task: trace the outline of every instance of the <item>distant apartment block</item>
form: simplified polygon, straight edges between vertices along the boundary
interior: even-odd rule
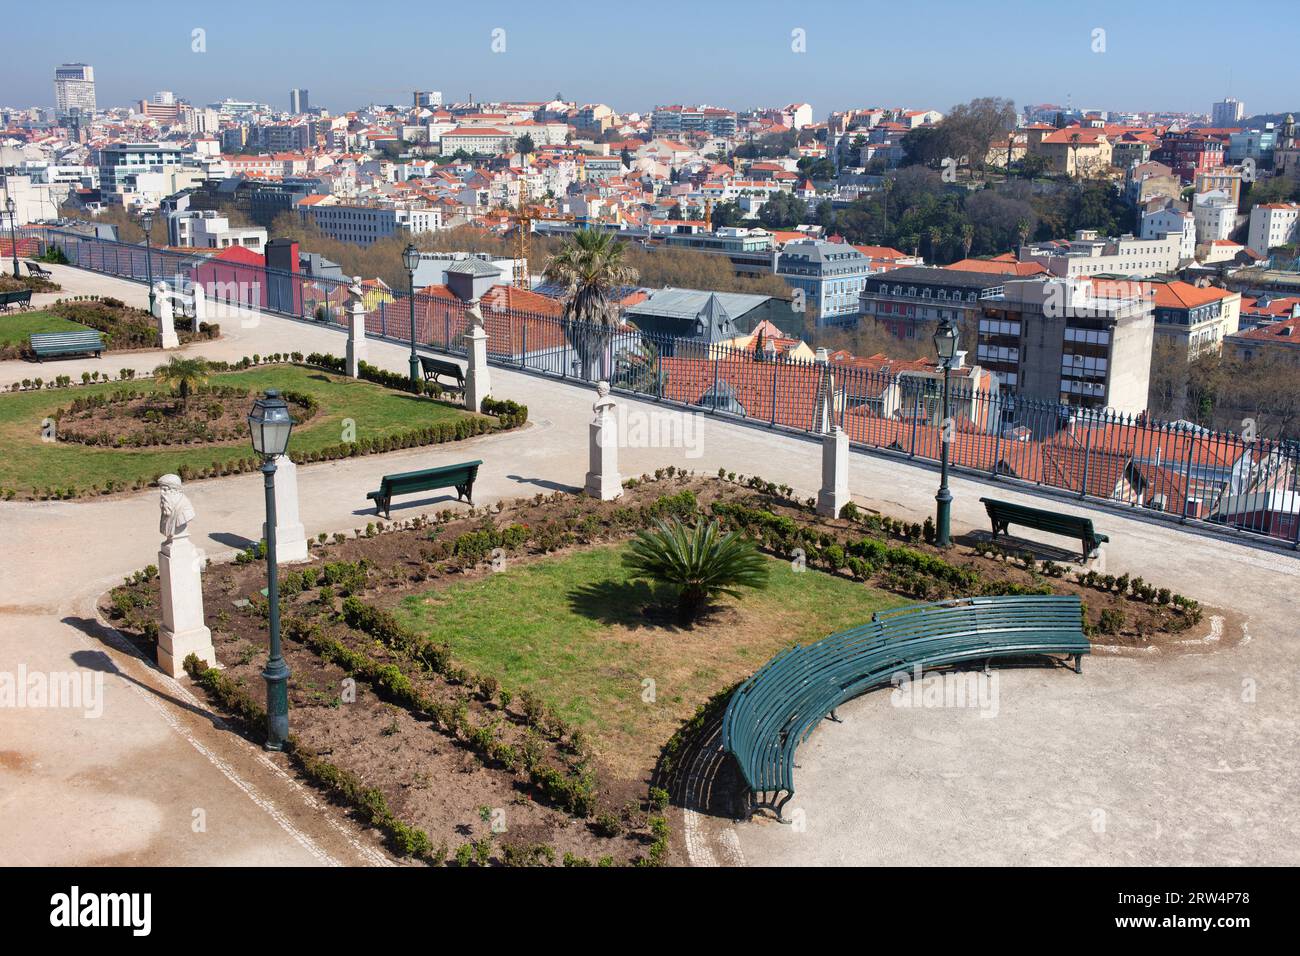
[[[96,112],[96,93],[93,67],[83,63],[67,63],[56,68],[54,80],[56,111],[56,116],[60,121],[74,115],[84,119],[92,119]]]
[[[697,132],[715,136],[730,137],[737,133],[737,117],[734,111],[706,106],[693,107],[674,105],[657,107],[652,112],[651,131],[653,136],[674,138],[683,134]]]
[[[1224,165],[1225,150],[1223,141],[1191,130],[1180,132],[1166,133],[1159,148],[1152,154],[1152,158],[1170,167],[1187,186],[1193,184],[1198,173]]]
[[[1245,105],[1231,96],[1222,101],[1216,102],[1212,105],[1211,125],[1216,128],[1224,128],[1238,126],[1245,117]]]
[[[1102,238],[1093,230],[1078,230],[1073,240],[1049,242],[1022,247],[1019,252],[1019,260],[1038,262],[1052,275],[1071,278],[1101,275],[1113,275],[1144,278],[1174,272],[1179,265],[1185,241],[1183,233],[1170,233],[1161,238],[1145,239],[1127,236]],[[1194,234],[1194,221],[1189,221],[1187,228]]]
[[[866,281],[860,297],[860,309],[864,321],[872,321],[898,338],[917,340],[930,336],[940,322],[947,319],[957,326],[968,344],[973,341],[973,333],[982,310],[982,300],[987,296],[1002,292],[1007,275],[954,270],[935,267],[905,267],[871,275]]]
[[[1181,260],[1189,260],[1194,257],[1197,238],[1194,215],[1180,209],[1169,201],[1161,208],[1152,209],[1143,213],[1140,222],[1140,238],[1144,240],[1158,240],[1169,235],[1176,235],[1180,237],[1179,256]]]
[[[186,210],[172,213],[168,217],[168,241],[170,245],[199,248],[222,249],[238,246],[262,254],[267,240],[267,231],[259,227],[231,227],[228,217],[211,210]]]
[[[1226,337],[1238,331],[1240,319],[1241,294],[1224,289],[1196,286],[1180,281],[1152,283],[1155,342],[1172,342],[1188,362],[1203,355],[1219,353]]]
[[[873,271],[870,259],[852,245],[812,239],[803,239],[788,242],[777,255],[775,272],[795,291],[796,306],[802,300],[805,315],[810,319],[810,326],[821,327],[856,323],[860,305],[860,295],[868,277]]]
[[[441,106],[443,101],[441,91],[418,90],[414,92],[414,104],[415,108],[435,109]]]
[[[1000,294],[985,297],[979,323],[978,362],[998,376],[1003,388],[1025,398],[1086,408],[1109,408],[1134,415],[1146,409],[1154,329],[1151,294],[1144,284],[1054,277],[1045,279],[1009,280]]]
[[[379,240],[405,232],[416,234],[436,231],[442,228],[442,207],[417,208],[413,207],[333,204],[300,205],[304,217],[315,225],[329,238],[367,246]]]
[[[1293,244],[1300,242],[1300,233],[1297,226],[1300,221],[1300,203],[1273,203],[1257,205],[1251,209],[1248,231],[1248,247],[1264,256],[1274,247]]]
[[[100,188],[105,192],[119,192],[126,188],[132,178],[144,173],[162,171],[165,167],[182,165],[184,154],[180,145],[149,143],[114,143],[102,147],[98,152],[98,164]]]
[[[306,113],[310,109],[309,100],[309,90],[296,88],[289,91],[289,112],[295,115]]]
[[[1074,177],[1083,177],[1097,174],[1111,165],[1113,148],[1111,143],[1103,130],[1081,127],[1069,127],[1049,133],[1037,141],[1030,139],[1029,154],[1042,156],[1048,163],[1053,172]]]
[[[457,129],[443,133],[440,140],[440,155],[449,156],[461,151],[471,155],[500,155],[512,150],[515,138],[511,133],[488,127],[458,127]]]
[[[1236,224],[1237,204],[1225,190],[1213,190],[1195,194],[1193,201],[1193,214],[1195,222],[1196,240],[1198,246],[1228,239]]]

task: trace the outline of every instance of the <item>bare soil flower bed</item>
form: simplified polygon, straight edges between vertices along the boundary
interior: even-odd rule
[[[442,645],[400,622],[401,604],[413,595],[488,579],[495,559],[541,564],[624,541],[657,516],[709,514],[757,539],[766,551],[785,560],[800,554],[810,570],[906,599],[929,600],[968,594],[1045,593],[1078,594],[1085,602],[1085,626],[1095,641],[1138,647],[1162,643],[1173,648],[1203,617],[1198,603],[1139,580],[1094,578],[1010,551],[990,552],[978,538],[941,551],[925,542],[926,528],[863,512],[827,521],[782,488],[757,479],[706,478],[669,469],[628,482],[625,497],[607,503],[561,493],[366,525],[313,541],[311,564],[280,569],[285,654],[291,668],[290,701],[296,768],[383,835],[394,852],[425,863],[561,865],[663,864],[683,861],[681,842],[670,840],[665,809],[668,781],[656,771],[683,742],[673,733],[616,751],[531,693],[507,691],[499,674],[473,671]],[[233,563],[208,568],[204,576],[205,606],[222,670],[193,669],[219,709],[246,717],[241,725],[251,740],[261,739],[256,707],[265,699],[260,673],[266,654],[265,568],[256,545]],[[150,652],[156,639],[159,595],[156,569],[146,569],[104,597],[101,612]],[[744,642],[751,622],[723,605],[684,635],[670,635],[712,666],[726,641]],[[771,651],[761,646],[740,668],[719,666],[707,693],[677,703],[682,727],[713,696],[764,663]],[[653,640],[664,614],[652,602],[639,611]]]
[[[228,386],[202,386],[185,401],[155,390],[126,389],[110,395],[101,394],[77,399],[54,414],[57,440],[87,445],[141,448],[158,446],[208,444],[243,441],[247,436],[247,411],[256,394],[251,390]],[[286,391],[283,396],[290,405],[295,424],[302,424],[316,413],[319,405],[310,395]]]

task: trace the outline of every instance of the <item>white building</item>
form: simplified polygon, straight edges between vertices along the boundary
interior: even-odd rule
[[[1056,276],[1081,277],[1097,275],[1115,275],[1143,278],[1174,272],[1183,258],[1183,252],[1190,236],[1194,248],[1195,227],[1193,218],[1188,215],[1182,232],[1166,232],[1162,238],[1143,239],[1128,235],[1101,239],[1093,230],[1078,230],[1073,240],[1021,247],[1018,258],[1023,262],[1038,262]]]
[[[1216,241],[1228,239],[1235,225],[1237,205],[1225,190],[1213,190],[1196,194],[1193,201],[1193,212],[1196,228],[1196,242],[1200,247]]]
[[[215,249],[225,249],[236,245],[262,254],[267,240],[267,231],[259,227],[231,227],[227,217],[214,210],[185,210],[172,213],[168,216],[168,244],[175,246]]]
[[[1254,206],[1251,211],[1248,234],[1248,246],[1257,253],[1266,254],[1269,249],[1277,246],[1296,243],[1300,238],[1297,234],[1297,225],[1300,220],[1300,203],[1272,203]]]
[[[1224,128],[1237,126],[1245,116],[1245,110],[1244,103],[1229,96],[1225,100],[1213,103],[1211,125],[1216,128]]]
[[[313,221],[327,237],[366,246],[404,231],[414,234],[437,231],[442,228],[442,207],[388,206],[320,203],[315,205],[300,207],[304,216]]]
[[[1190,259],[1194,258],[1197,235],[1194,215],[1180,210],[1172,205],[1166,205],[1163,209],[1142,213],[1140,235],[1142,240],[1157,240],[1168,234],[1175,234],[1180,237],[1179,253],[1181,258]]]
[[[56,68],[54,81],[57,117],[61,120],[71,115],[75,110],[79,116],[85,119],[92,118],[96,112],[95,84],[93,67],[83,63],[67,63]]]

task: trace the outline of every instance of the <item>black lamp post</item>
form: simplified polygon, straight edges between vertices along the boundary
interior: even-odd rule
[[[17,254],[16,235],[16,204],[12,196],[6,198],[5,209],[10,219],[10,229],[13,275],[16,279],[20,277],[19,268],[19,262]]]
[[[411,391],[416,394],[421,392],[419,374],[420,365],[416,351],[416,321],[414,295],[414,273],[420,261],[420,253],[413,243],[408,243],[402,254],[403,263],[408,273],[408,299],[410,314],[410,343],[409,374]]]
[[[274,479],[276,458],[286,452],[293,425],[288,406],[277,390],[268,390],[263,398],[257,399],[248,417],[253,450],[263,458],[261,469],[264,476],[266,523],[265,527],[270,641],[269,659],[262,674],[267,686],[267,729],[266,750],[281,751],[288,739],[288,709],[287,686],[290,670],[281,652],[278,574],[276,547],[276,513]]]
[[[141,225],[145,235],[146,243],[146,267],[148,288],[149,310],[152,315],[155,307],[155,294],[152,280],[151,231],[153,217],[151,212],[145,211],[141,217]]]
[[[936,542],[939,547],[950,546],[950,520],[952,496],[949,489],[948,480],[949,449],[952,429],[949,401],[950,374],[958,343],[958,332],[946,316],[933,337],[935,348],[943,369],[942,403],[943,415],[940,432],[941,446],[941,484],[937,494]]]

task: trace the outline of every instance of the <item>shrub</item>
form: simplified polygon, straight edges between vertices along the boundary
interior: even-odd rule
[[[767,584],[768,566],[752,541],[734,532],[722,533],[716,521],[698,521],[690,529],[676,517],[668,521],[656,520],[654,529],[640,532],[623,559],[626,567],[639,576],[674,585],[678,588],[678,612],[684,622],[690,622],[702,613],[710,599],[717,594],[740,595],[740,588],[764,588]]]

